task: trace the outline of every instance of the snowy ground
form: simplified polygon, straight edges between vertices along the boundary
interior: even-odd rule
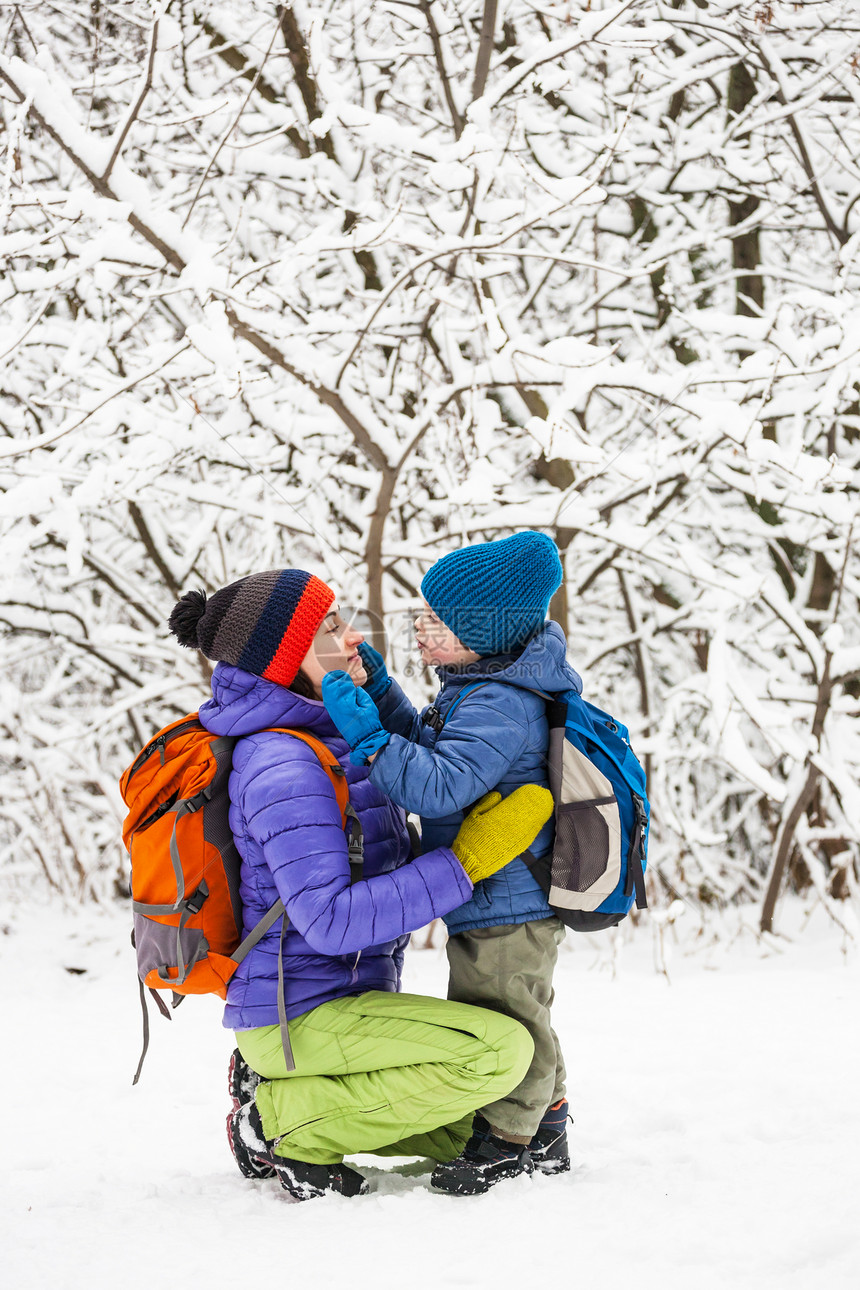
[[[549,1279],[585,1290],[620,1287],[840,1290],[860,1286],[860,1024],[860,957],[818,909],[801,935],[799,908],[779,912],[791,938],[762,945],[752,932],[754,912],[732,915],[738,934],[727,950],[680,923],[668,977],[655,971],[651,928],[643,926],[613,959],[610,942],[568,937],[558,976],[556,1018],[570,1067],[574,1168],[568,1176],[518,1180],[476,1200],[431,1194],[427,1161],[370,1169],[373,1194],[350,1201],[335,1196],[301,1205],[288,1203],[274,1183],[248,1183],[237,1174],[226,1146],[224,1074],[232,1036],[220,1028],[217,1000],[188,1000],[169,1026],[154,1016],[152,1047],[140,1085],[130,1087],[139,1045],[139,1008],[124,913],[72,913],[53,908],[6,911],[1,930],[4,1137],[0,1186],[0,1245],[4,1287],[60,1290],[254,1284],[327,1287],[524,1286]],[[445,990],[444,951],[409,954],[406,988],[430,994]]]

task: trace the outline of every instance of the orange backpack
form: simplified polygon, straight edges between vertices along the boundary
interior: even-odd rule
[[[226,999],[227,983],[249,951],[283,914],[281,937],[287,922],[282,900],[277,902],[244,939],[239,883],[240,859],[228,823],[228,783],[236,738],[211,734],[193,713],[165,727],[147,744],[120,778],[120,791],[129,811],[123,827],[123,841],[130,855],[135,947],[144,1019],[144,1047],[133,1083],[139,1078],[148,1043],[148,1024],[143,987],[149,988],[163,1016],[171,1016],[158,991],[172,990],[174,1008],[188,994],[214,993]],[[360,875],[363,852],[361,826],[349,800],[345,772],[327,746],[303,730],[277,728],[279,732],[302,740],[315,752],[331,780],[345,830],[350,820],[349,859],[353,881]],[[283,980],[279,981],[279,1011],[283,1013]],[[285,1014],[281,1019],[286,1053],[287,1047]]]

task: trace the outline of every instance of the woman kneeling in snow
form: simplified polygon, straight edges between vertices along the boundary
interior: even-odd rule
[[[334,1192],[352,1196],[368,1190],[363,1176],[342,1162],[345,1154],[422,1155],[441,1162],[458,1156],[469,1136],[475,1109],[502,1097],[519,1083],[532,1060],[533,1042],[522,1024],[483,1008],[397,992],[408,933],[467,901],[474,883],[497,871],[528,847],[553,810],[549,791],[528,785],[488,809],[477,805],[452,843],[412,860],[404,813],[369,782],[367,765],[352,765],[349,748],[321,703],[321,682],[327,670],[345,670],[358,686],[367,679],[357,648],[363,637],[340,618],[331,589],[312,574],[290,568],[252,575],[212,595],[190,591],[175,605],[169,624],[180,643],[218,661],[212,680],[212,699],[200,708],[200,720],[213,733],[237,737],[230,780],[230,823],[240,856],[245,935],[280,898],[287,910],[243,960],[228,986],[224,1025],[235,1030],[238,1047],[230,1066],[229,1141],[238,1167],[247,1178],[274,1177],[297,1200]],[[324,743],[346,773],[350,802],[364,836],[363,877],[352,883],[347,842],[331,779],[310,746],[272,727],[300,728]]]

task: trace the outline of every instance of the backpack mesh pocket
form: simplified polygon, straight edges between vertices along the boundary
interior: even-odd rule
[[[592,887],[606,870],[609,859],[610,844],[608,824],[598,807],[615,801],[606,798],[595,801],[569,803],[560,807],[556,823],[556,861],[553,866],[553,882],[568,891],[583,892]]]
[[[565,908],[588,910],[595,909],[616,886],[620,873],[620,825],[617,799],[613,796],[563,803],[557,808],[555,842],[552,860],[550,902]]]

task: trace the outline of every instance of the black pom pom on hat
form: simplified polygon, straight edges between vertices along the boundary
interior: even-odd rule
[[[170,615],[168,622],[170,630],[182,646],[192,649],[199,649],[198,628],[207,606],[207,596],[203,590],[192,590],[185,593],[176,604]]]

